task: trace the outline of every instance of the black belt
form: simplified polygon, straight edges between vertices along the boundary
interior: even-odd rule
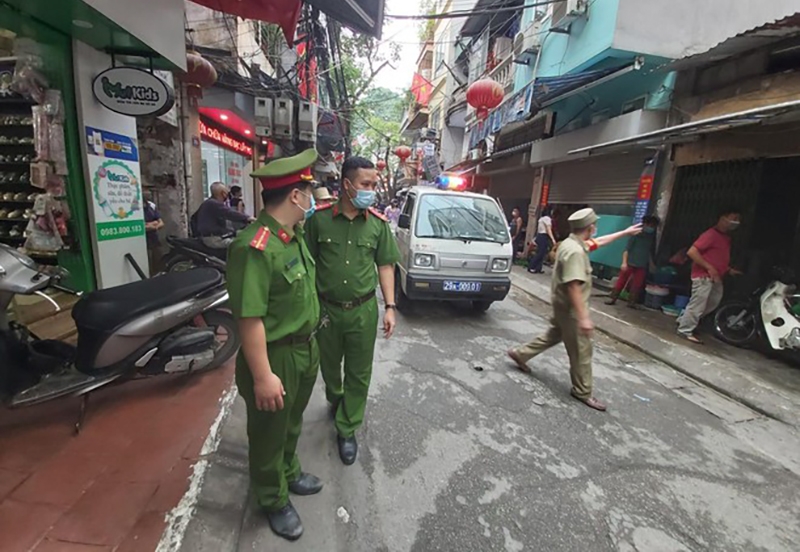
[[[351,301],[345,302],[334,301],[330,299],[325,296],[320,294],[320,298],[324,303],[340,308],[344,310],[351,310],[361,305],[366,303],[375,297],[375,291]]]
[[[298,335],[291,335],[272,341],[268,342],[268,347],[277,346],[288,345],[292,346],[299,345],[306,345],[311,341],[315,334],[313,332],[312,334]]]

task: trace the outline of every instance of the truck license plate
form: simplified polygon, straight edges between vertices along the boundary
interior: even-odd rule
[[[471,293],[480,292],[481,288],[481,283],[479,282],[443,281],[443,290],[447,292],[452,292]]]

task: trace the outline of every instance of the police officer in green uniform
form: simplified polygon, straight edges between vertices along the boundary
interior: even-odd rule
[[[262,183],[264,208],[254,223],[240,233],[229,247],[227,270],[230,307],[238,321],[242,345],[236,364],[236,384],[246,404],[251,486],[259,506],[266,512],[272,531],[286,539],[295,540],[302,535],[303,527],[298,514],[289,500],[289,494],[310,495],[320,492],[323,483],[315,476],[302,472],[296,451],[302,425],[302,417],[312,392],[319,364],[319,354],[315,334],[320,318],[320,309],[315,286],[315,265],[303,238],[301,223],[315,212],[311,168],[318,156],[314,150],[308,150],[296,156],[273,161],[252,173]]]
[[[589,302],[592,286],[592,270],[588,253],[623,237],[635,235],[641,232],[641,224],[634,225],[625,230],[605,236],[594,238],[598,217],[592,209],[586,208],[577,211],[568,218],[572,232],[568,238],[559,244],[551,284],[553,314],[549,328],[545,334],[518,348],[508,351],[509,356],[524,373],[531,373],[527,362],[563,340],[569,358],[572,386],[571,395],[589,407],[605,412],[606,406],[592,395],[592,344],[591,337],[594,327],[590,317]]]
[[[383,328],[385,337],[391,337],[395,327],[394,282],[395,265],[399,260],[399,252],[388,221],[371,207],[375,200],[378,175],[371,161],[360,157],[349,157],[342,165],[342,189],[338,203],[318,211],[306,224],[306,239],[310,250],[317,263],[317,287],[322,306],[330,321],[320,330],[321,371],[326,385],[326,396],[333,409],[340,459],[348,466],[355,461],[357,453],[356,432],[363,422],[369,388],[379,317],[376,289],[379,282],[385,301]]]

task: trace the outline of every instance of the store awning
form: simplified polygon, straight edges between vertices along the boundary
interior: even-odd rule
[[[787,119],[800,119],[800,100],[796,100],[704,119],[670,127],[626,138],[598,144],[569,151],[569,155],[607,153],[632,148],[653,148],[668,144],[693,141],[703,135],[726,130],[765,123],[771,123],[788,122]]]
[[[671,62],[664,68],[668,70],[686,70],[691,68],[718,62],[744,53],[800,35],[800,12],[746,31],[727,39],[706,51]]]
[[[516,10],[492,11],[500,8],[513,7],[520,7],[524,4],[523,0],[478,0],[474,7],[470,11],[463,7],[463,11],[472,13],[465,21],[460,31],[460,36],[469,37],[480,34],[488,26],[497,29],[517,15]]]
[[[288,44],[294,44],[295,34],[303,2],[299,0],[193,0],[191,1],[214,10],[248,19],[274,23],[281,27]],[[357,32],[380,38],[384,14],[384,0],[306,0],[306,2],[340,23]]]
[[[638,70],[643,63],[638,60],[624,65],[604,69],[584,71],[579,73],[548,77],[539,77],[534,80],[533,105],[540,109],[561,101],[573,95],[599,85],[634,70]]]
[[[385,0],[305,0],[309,4],[318,8],[321,12],[338,21],[352,30],[377,38],[381,37],[385,5]]]

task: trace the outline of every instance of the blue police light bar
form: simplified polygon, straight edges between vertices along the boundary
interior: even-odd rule
[[[459,176],[443,174],[437,177],[435,181],[436,186],[441,189],[459,191],[463,191],[466,187],[467,182],[465,178]]]

